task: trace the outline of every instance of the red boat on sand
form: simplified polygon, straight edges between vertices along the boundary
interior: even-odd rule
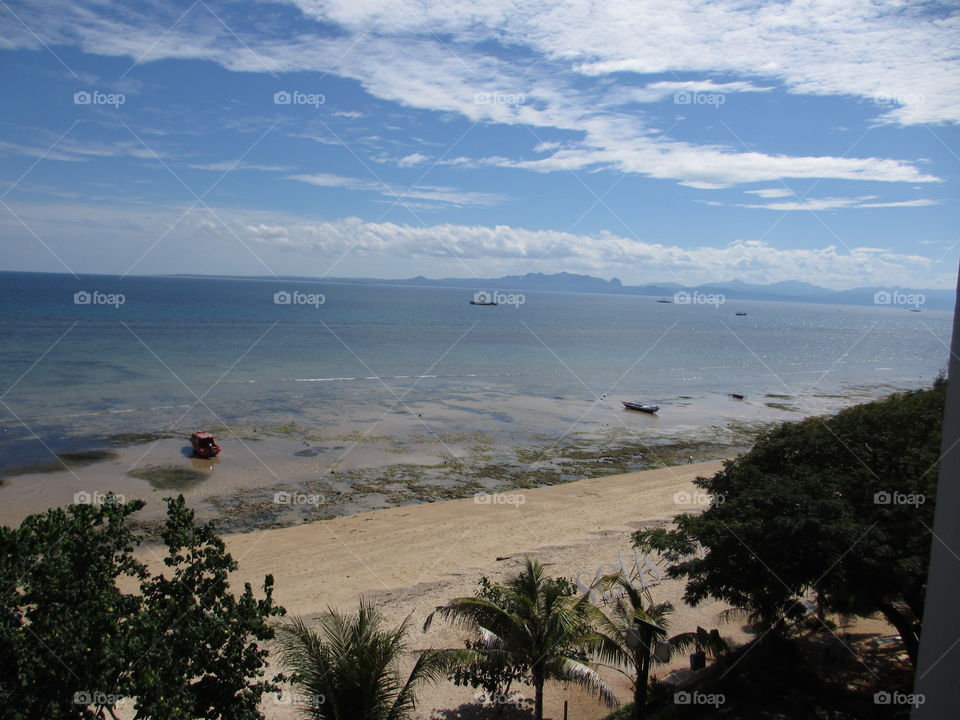
[[[206,458],[215,457],[220,453],[221,449],[212,434],[201,430],[194,432],[191,436],[191,443],[195,454],[200,457]]]

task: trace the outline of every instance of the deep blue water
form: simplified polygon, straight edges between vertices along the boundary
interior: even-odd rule
[[[81,276],[0,272],[0,437],[7,450],[30,430],[56,444],[70,437],[160,428],[178,422],[189,425],[194,415],[182,416],[199,396],[218,418],[254,423],[307,413],[314,419],[373,416],[421,377],[407,401],[454,399],[460,394],[493,390],[498,397],[584,397],[612,391],[657,403],[682,395],[739,390],[803,393],[812,387],[823,394],[853,384],[906,386],[927,383],[947,364],[951,314],[941,311],[907,312],[901,308],[731,301],[719,307],[658,304],[651,297],[528,293],[522,306],[469,306],[470,291],[449,289],[254,280]],[[326,302],[319,306],[274,304],[275,292],[323,293]],[[82,291],[124,295],[122,306],[75,304],[74,294]],[[508,400],[497,410],[509,421]]]

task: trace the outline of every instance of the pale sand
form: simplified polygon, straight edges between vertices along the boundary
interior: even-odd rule
[[[432,608],[453,597],[473,594],[481,574],[499,580],[516,571],[525,554],[538,558],[552,576],[589,577],[603,564],[616,562],[618,551],[630,558],[630,534],[634,529],[667,524],[676,514],[699,507],[675,503],[676,492],[697,492],[691,481],[697,476],[709,476],[721,469],[722,460],[594,479],[518,492],[512,497],[523,504],[478,504],[471,498],[385,509],[293,527],[226,536],[227,547],[241,566],[233,581],[260,584],[264,575],[271,572],[276,580],[275,598],[292,614],[314,615],[328,606],[352,610],[361,594],[378,601],[391,623],[411,614],[414,630],[409,637],[414,648],[461,647],[465,634],[438,620],[426,635],[419,628]],[[711,601],[693,609],[681,603],[682,582],[666,581],[654,588],[655,601],[671,600],[676,607],[670,633],[690,631],[698,625],[718,627],[716,616],[726,606]],[[475,690],[443,682],[422,691],[419,717],[466,717],[462,712],[474,709]],[[579,720],[602,717],[609,710],[580,690],[549,682],[546,693],[546,716],[561,718],[563,699],[570,701],[570,716]],[[291,709],[270,698],[263,705],[268,718],[295,718]],[[720,633],[738,642],[747,638],[737,625],[724,625]],[[605,674],[628,699],[628,686],[618,674],[608,670]],[[464,704],[472,704],[455,714],[440,714]],[[600,572],[614,572],[612,564]],[[684,666],[684,658],[673,666]]]

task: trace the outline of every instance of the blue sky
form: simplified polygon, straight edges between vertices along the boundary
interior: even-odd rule
[[[527,272],[581,272],[631,283],[804,280],[835,288],[869,285],[953,287],[960,253],[958,198],[960,94],[960,13],[937,3],[867,2],[533,2],[498,0],[450,3],[403,0],[117,3],[116,2],[0,2],[0,65],[4,111],[0,120],[0,269],[84,273],[201,273],[258,275],[486,277]]]

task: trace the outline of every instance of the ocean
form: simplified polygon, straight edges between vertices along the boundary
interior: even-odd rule
[[[447,431],[455,429],[549,436],[622,418],[620,399],[660,404],[659,429],[690,428],[742,417],[766,419],[831,411],[848,399],[927,385],[946,367],[952,315],[945,311],[908,312],[900,307],[862,307],[773,302],[729,301],[722,304],[664,304],[651,297],[527,292],[514,298],[506,288],[476,288],[502,294],[499,306],[469,305],[472,293],[461,289],[247,279],[81,276],[0,272],[0,466],[35,461],[48,452],[87,446],[115,434],[238,424],[248,427],[293,421],[320,428],[350,421],[361,427],[389,413],[423,414]],[[729,393],[747,394],[747,403],[729,403]]]

